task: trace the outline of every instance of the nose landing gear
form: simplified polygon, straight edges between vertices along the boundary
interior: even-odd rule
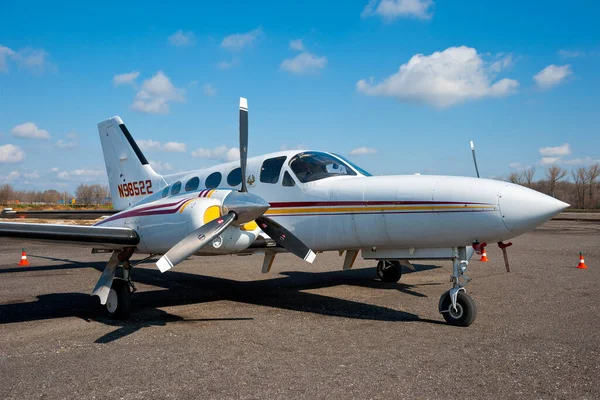
[[[453,272],[450,279],[453,285],[453,287],[442,295],[439,302],[439,311],[443,316],[447,323],[451,325],[467,327],[473,323],[477,314],[476,302],[466,293],[464,286],[471,280],[464,275],[469,262],[466,259],[466,248],[462,247],[461,248],[453,247]]]

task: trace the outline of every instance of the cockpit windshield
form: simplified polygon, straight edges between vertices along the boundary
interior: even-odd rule
[[[289,163],[290,167],[301,183],[305,183],[335,176],[357,176],[356,172],[351,167],[340,160],[326,153],[320,152],[305,152],[297,155],[292,158]]]

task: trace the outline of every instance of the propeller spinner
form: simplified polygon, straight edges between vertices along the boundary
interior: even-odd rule
[[[233,224],[242,225],[255,219],[259,227],[279,245],[307,262],[312,263],[316,256],[314,252],[288,230],[275,221],[263,215],[270,206],[265,200],[247,191],[246,180],[247,153],[248,143],[248,106],[247,99],[240,97],[239,117],[240,165],[242,177],[242,184],[240,192],[232,192],[224,199],[222,208],[225,215],[217,218],[200,227],[180,241],[158,260],[156,264],[161,272],[165,272],[190,256],[196,253],[222,233],[226,229]]]

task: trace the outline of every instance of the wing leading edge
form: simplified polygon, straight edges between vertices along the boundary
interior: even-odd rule
[[[139,236],[135,230],[128,228],[115,228],[77,225],[44,224],[0,222],[0,237],[11,239],[24,239],[28,241],[43,242],[61,242],[78,245],[92,245],[95,247],[105,247],[113,249],[135,246],[140,242]]]

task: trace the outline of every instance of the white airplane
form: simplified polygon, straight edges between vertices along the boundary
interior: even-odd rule
[[[231,162],[192,172],[161,176],[154,171],[120,118],[114,117],[98,124],[114,207],[122,211],[90,226],[0,223],[0,237],[57,242],[93,247],[93,251],[111,251],[112,255],[92,293],[97,295],[111,318],[126,318],[130,310],[132,288],[130,257],[135,253],[161,256],[155,264],[163,273],[192,255],[264,253],[263,272],[269,271],[277,253],[288,251],[311,263],[316,252],[331,251],[345,252],[342,269],[351,269],[359,253],[363,258],[377,260],[377,274],[383,282],[397,282],[401,276],[401,265],[412,268],[409,259],[453,259],[452,288],[440,296],[439,311],[450,325],[469,326],[476,318],[476,304],[463,288],[469,280],[464,274],[474,250],[480,250],[489,242],[505,247],[504,241],[529,231],[549,220],[570,205],[538,192],[510,183],[492,180],[449,176],[373,176],[343,157],[333,153],[318,151],[283,151],[247,159],[248,129],[247,100],[240,100],[240,162]],[[123,280],[114,276],[120,263],[123,270]]]

